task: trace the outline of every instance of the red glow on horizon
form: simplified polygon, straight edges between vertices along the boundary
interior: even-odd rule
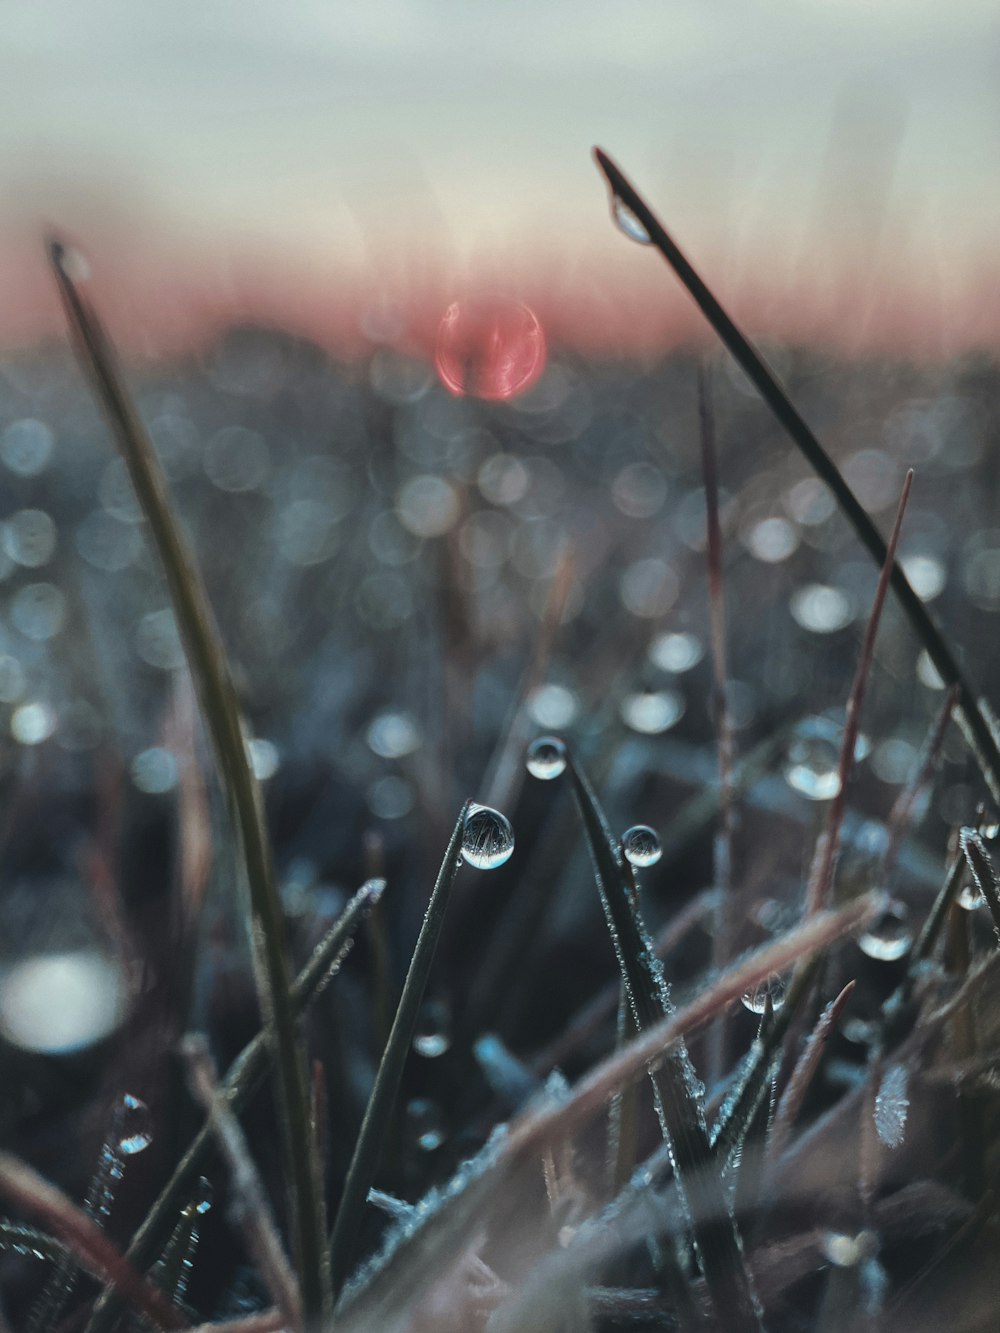
[[[441,382],[456,396],[472,396],[491,401],[508,400],[524,392],[538,380],[546,363],[545,339],[539,319],[528,306],[508,298],[483,296],[453,302],[442,317],[435,342],[434,363]]]

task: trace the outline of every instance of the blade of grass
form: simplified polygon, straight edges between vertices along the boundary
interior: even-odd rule
[[[206,1040],[202,1034],[190,1034],[182,1043],[182,1053],[187,1061],[190,1087],[205,1111],[229,1170],[233,1192],[231,1208],[271,1299],[282,1312],[290,1330],[301,1328],[301,1308],[296,1285],[280,1240],[267,1196],[240,1126],[220,1091]]]
[[[319,1183],[313,1178],[306,1067],[290,991],[292,979],[286,949],[284,922],[260,791],[248,754],[246,729],[221,639],[202,582],[169,499],[166,480],[143,422],[121,375],[109,336],[69,271],[63,246],[54,240],[50,248],[53,269],[83,368],[120,449],[158,552],[233,822],[239,851],[237,879],[247,887],[250,908],[249,923],[258,998],[267,1033],[275,1051],[277,1108],[288,1184],[297,1269],[307,1327],[319,1323],[330,1301],[321,1284],[324,1272]]]
[[[857,536],[880,568],[886,561],[887,548],[883,538],[828,453],[806,423],[767,364],[743,334],[621,170],[600,148],[593,153],[615,199],[620,200],[636,217],[652,243],[675,272],[725,346],[762,397],[772,414],[829,489]],[[957,686],[959,691],[958,716],[995,801],[1000,805],[1000,748],[974,691],[965,678],[941,630],[910,585],[898,563],[892,563],[891,585],[920,643],[927,652],[946,687]]]
[[[947,729],[957,698],[957,692],[953,686],[949,691],[927,735],[916,770],[901,791],[892,808],[887,823],[889,837],[881,866],[882,883],[886,886],[895,866],[900,847],[913,820],[918,803],[930,784],[939,761]]]
[[[75,1265],[76,1261],[63,1244],[53,1236],[37,1229],[5,1218],[0,1218],[0,1252],[35,1258],[61,1264]]]
[[[207,1120],[181,1158],[129,1245],[125,1258],[137,1269],[145,1269],[152,1263],[174,1217],[190,1193],[213,1147],[213,1130]],[[316,949],[292,987],[291,998],[296,1014],[302,1014],[322,991],[350,946],[354,932],[383,893],[385,880],[375,880],[367,883],[357,892]],[[264,1034],[260,1032],[244,1049],[230,1067],[222,1086],[232,1113],[237,1116],[244,1110],[259,1087],[272,1063],[273,1051]],[[112,1327],[121,1310],[121,1303],[113,1292],[107,1291],[99,1298],[85,1333],[104,1333]]]
[[[976,884],[985,899],[990,912],[998,945],[1000,948],[1000,880],[981,835],[976,828],[967,827],[960,830],[959,841],[962,853],[971,871]]]
[[[0,1194],[25,1211],[42,1219],[73,1257],[76,1263],[100,1281],[113,1285],[125,1301],[147,1317],[157,1329],[179,1329],[187,1327],[186,1321],[165,1299],[117,1250],[97,1223],[54,1186],[40,1176],[29,1166],[12,1155],[0,1152]]]
[[[825,828],[818,841],[810,872],[806,895],[806,913],[813,913],[826,905],[831,894],[839,849],[840,836],[846,805],[847,787],[853,767],[860,725],[860,716],[874,655],[874,646],[887,593],[903,519],[912,486],[913,469],[907,471],[894,523],[867,624],[854,679],[847,702],[844,731],[838,766],[838,789],[830,804]]]
[[[706,509],[708,594],[713,682],[713,709],[717,733],[719,777],[719,817],[713,842],[714,883],[721,896],[712,942],[712,964],[717,970],[724,966],[730,950],[731,923],[732,859],[735,809],[733,783],[734,737],[727,697],[726,608],[723,574],[722,535],[719,514],[715,421],[708,376],[703,366],[698,367],[698,397],[702,469]],[[722,1018],[709,1036],[708,1081],[714,1084],[721,1077],[724,1063],[725,1023]]]
[[[628,1083],[646,1075],[649,1066],[684,1037],[712,1021],[717,1012],[773,972],[786,972],[797,961],[820,953],[842,938],[862,928],[884,908],[884,896],[873,892],[837,911],[820,913],[740,961],[706,987],[690,1003],[641,1034],[633,1042],[606,1058],[578,1083],[568,1099],[549,1101],[542,1108],[529,1107],[515,1120],[484,1170],[464,1173],[442,1204],[426,1211],[421,1224],[408,1228],[393,1248],[349,1292],[342,1306],[341,1333],[364,1333],[373,1328],[387,1328],[413,1308],[420,1295],[432,1287],[451,1264],[461,1237],[479,1233],[492,1209],[501,1205],[522,1166],[535,1181],[538,1160],[568,1141],[606,1107],[613,1095]]]
[[[359,1223],[375,1173],[401,1081],[404,1064],[411,1047],[419,1012],[442,926],[449,897],[460,863],[464,825],[471,803],[467,802],[460,813],[451,835],[414,949],[388,1040],[385,1046],[353,1152],[330,1240],[330,1271],[334,1293],[338,1295],[348,1275],[358,1239]]]
[[[772,1160],[780,1157],[810,1087],[818,1070],[826,1044],[836,1027],[843,1009],[857,984],[852,979],[824,1009],[808,1037],[778,1104],[766,1150],[767,1157]]]
[[[760,1320],[739,1237],[713,1156],[696,1087],[696,1079],[686,1050],[681,1043],[650,1071],[665,1136],[671,1144],[678,1181],[687,1201],[693,1237],[698,1250],[711,1299],[719,1318],[733,1329],[759,1329]],[[639,915],[632,876],[586,776],[570,754],[568,765],[574,792],[593,857],[598,888],[636,1027],[640,1033],[661,1021],[671,1011],[661,967]]]

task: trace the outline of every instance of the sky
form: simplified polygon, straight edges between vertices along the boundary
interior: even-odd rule
[[[0,49],[0,342],[27,343],[58,325],[38,237],[55,226],[91,256],[95,284],[126,335],[153,352],[230,316],[275,318],[333,340],[358,323],[358,307],[385,298],[431,310],[469,286],[497,286],[547,311],[564,333],[611,343],[685,336],[694,319],[656,260],[615,234],[589,150],[597,142],[617,159],[745,321],[782,336],[832,336],[849,345],[902,339],[933,355],[1000,337],[1000,262],[1000,10],[979,0],[672,0],[270,0],[5,0]]]

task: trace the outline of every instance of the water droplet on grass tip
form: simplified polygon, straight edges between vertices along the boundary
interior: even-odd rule
[[[622,850],[626,860],[633,866],[642,868],[654,865],[661,859],[662,849],[658,835],[651,827],[644,825],[636,825],[629,828],[623,835],[621,840]]]
[[[612,217],[619,230],[632,241],[642,245],[651,245],[652,241],[647,231],[633,210],[617,195],[613,195],[611,206]]]
[[[514,835],[510,823],[502,813],[489,807],[473,804],[465,818],[462,841],[462,849],[466,862],[478,869],[494,869],[505,863],[511,857],[514,847]]]
[[[855,1236],[831,1231],[825,1234],[821,1243],[821,1249],[824,1256],[830,1263],[838,1267],[847,1268],[853,1267],[866,1258],[871,1257],[878,1249],[876,1236],[870,1231],[864,1230]]]
[[[859,948],[869,957],[878,961],[896,961],[906,954],[912,942],[912,936],[908,928],[908,911],[905,904],[893,899],[858,939]]]
[[[526,766],[529,774],[540,780],[551,780],[560,776],[565,770],[567,761],[565,744],[561,739],[551,736],[537,738],[530,746],[527,753]]]
[[[135,1155],[145,1150],[153,1140],[152,1121],[149,1109],[145,1102],[130,1093],[124,1093],[122,1099],[121,1108],[120,1131],[117,1146],[122,1153],[128,1156]]]
[[[782,1007],[785,997],[785,983],[779,974],[772,973],[749,988],[742,996],[742,1003],[750,1013],[761,1015],[765,1012],[769,998],[773,1010],[777,1011]]]
[[[977,884],[971,881],[966,881],[959,890],[955,899],[958,906],[967,911],[973,911],[984,905],[987,899]]]

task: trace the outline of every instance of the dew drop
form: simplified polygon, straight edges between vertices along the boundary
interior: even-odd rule
[[[13,1044],[38,1053],[56,1054],[82,1050],[106,1038],[120,1024],[126,1005],[125,978],[116,960],[94,949],[82,949],[70,952],[55,952],[24,959],[7,970],[0,980],[0,1035]]]
[[[654,865],[661,859],[662,849],[658,835],[652,828],[646,825],[636,825],[631,827],[622,835],[621,844],[625,859],[633,866],[642,868]]]
[[[818,716],[806,720],[799,726],[789,746],[784,772],[786,783],[796,791],[814,801],[827,800],[836,796],[840,789],[839,762],[841,731],[833,722]]]
[[[902,902],[893,899],[858,939],[859,948],[869,957],[878,961],[896,961],[906,954],[912,942],[912,937],[908,927],[908,910]]]
[[[821,1247],[824,1257],[835,1266],[845,1268],[853,1267],[876,1252],[877,1248],[877,1241],[873,1232],[865,1230],[854,1236],[832,1231],[827,1232],[822,1239]]]
[[[465,819],[462,840],[462,850],[468,863],[476,868],[485,870],[497,868],[509,859],[514,849],[514,834],[508,819],[497,810],[479,805],[472,805]]]
[[[567,761],[565,744],[560,738],[552,736],[545,736],[537,739],[529,746],[526,762],[527,771],[534,777],[541,780],[551,780],[560,776],[565,770]]]
[[[451,1043],[451,1018],[450,1007],[445,1001],[432,999],[424,1002],[420,1008],[413,1040],[413,1048],[416,1053],[428,1059],[439,1058],[449,1050]]]
[[[785,997],[785,983],[777,973],[772,973],[746,990],[742,997],[743,1006],[752,1014],[761,1015],[766,1011],[768,999],[774,1011],[778,1011],[782,1007]]]
[[[973,911],[984,905],[986,901],[985,896],[979,887],[971,880],[963,883],[956,896],[955,900],[958,906],[967,911]]]
[[[631,240],[642,245],[651,245],[652,241],[646,229],[634,212],[618,195],[613,195],[611,208],[613,220],[621,232]]]
[[[122,1153],[128,1156],[135,1155],[145,1150],[153,1140],[152,1120],[147,1103],[130,1093],[125,1093],[122,1098],[121,1109],[120,1134],[117,1146]]]
[[[417,1147],[424,1152],[433,1152],[442,1145],[445,1136],[442,1115],[436,1102],[425,1098],[410,1100],[406,1108],[407,1129]]]
[[[908,1072],[905,1066],[897,1064],[890,1067],[884,1074],[875,1100],[874,1117],[876,1131],[881,1142],[891,1148],[899,1147],[903,1142],[909,1106],[908,1083]]]

